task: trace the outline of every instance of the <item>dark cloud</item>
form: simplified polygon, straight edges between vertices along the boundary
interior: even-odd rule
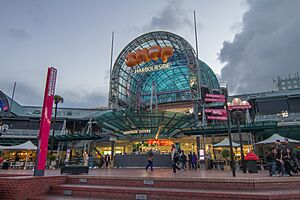
[[[186,27],[191,28],[193,27],[192,17],[192,13],[187,14],[188,12],[182,8],[184,3],[184,1],[172,0],[174,1],[169,1],[167,5],[163,7],[161,11],[155,16],[153,16],[149,24],[145,26],[144,25],[143,31],[150,31],[159,29],[168,30],[172,30],[174,31],[179,30]],[[199,28],[203,26],[202,25],[198,24]]]
[[[243,27],[241,32],[235,35],[233,42],[225,41],[219,55],[220,61],[226,64],[221,73],[221,81],[226,81],[232,93],[238,93],[255,92],[272,90],[273,86],[272,79],[277,76],[285,76],[289,74],[293,74],[300,70],[300,58],[299,54],[300,50],[300,0],[294,0],[286,1],[278,0],[248,0],[249,9],[243,17]]]
[[[24,29],[20,28],[10,28],[8,31],[8,33],[11,37],[25,40],[31,39],[31,35]]]

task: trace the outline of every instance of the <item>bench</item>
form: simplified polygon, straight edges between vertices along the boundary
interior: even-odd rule
[[[89,172],[89,167],[87,166],[64,166],[62,167],[61,168],[61,174],[65,173],[72,174],[88,174]]]

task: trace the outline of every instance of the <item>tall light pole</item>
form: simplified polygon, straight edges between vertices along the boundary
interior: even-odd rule
[[[225,104],[227,116],[228,128],[228,133],[230,149],[231,166],[232,174],[234,178],[236,176],[235,167],[235,162],[233,152],[232,138],[231,129],[231,117],[230,112],[228,106],[229,106],[227,102],[228,98],[228,88],[226,84],[225,97]]]
[[[54,138],[55,132],[55,127],[56,121],[57,111],[58,105],[59,103],[63,103],[64,99],[60,96],[59,95],[55,95],[54,97],[55,111],[53,126],[52,136],[51,145],[51,157],[53,154]]]

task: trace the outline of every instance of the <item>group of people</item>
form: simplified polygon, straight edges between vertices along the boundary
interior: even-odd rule
[[[198,161],[196,154],[191,152],[187,155],[184,152],[184,151],[179,148],[177,149],[175,145],[173,143],[171,151],[172,166],[174,175],[176,172],[176,170],[183,171],[187,168],[187,162],[190,170],[194,169],[195,170],[198,168],[197,163],[197,159]],[[153,171],[153,162],[154,154],[152,150],[150,149],[147,154],[147,158],[148,162],[146,167],[145,168],[146,172],[150,167],[151,171]]]
[[[275,146],[270,149],[267,153],[266,158],[267,165],[269,170],[269,175],[274,177],[275,176],[281,176],[279,175],[286,176],[292,176],[291,172],[295,173],[296,174],[300,171],[299,160],[297,155],[293,148],[289,143],[288,139],[286,137],[284,143],[285,144],[281,144],[280,140],[276,140]]]
[[[90,169],[94,169],[95,167],[95,163],[94,158],[92,154],[87,154],[86,151],[83,155],[84,162],[84,166],[88,166]],[[110,157],[107,153],[105,156],[100,155],[100,167],[104,167],[104,164],[107,169],[109,166],[110,161]]]
[[[187,168],[187,166],[186,164],[187,162],[190,170],[194,169],[195,171],[198,167],[197,162],[197,156],[195,153],[189,152],[189,153],[187,156],[184,152],[184,150],[181,150],[179,147],[178,149],[174,146],[176,145],[172,145],[171,156],[172,154],[173,170],[174,175],[176,172],[176,170],[183,171]]]

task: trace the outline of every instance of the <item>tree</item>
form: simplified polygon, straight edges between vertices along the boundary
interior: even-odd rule
[[[63,97],[59,96],[60,95],[56,95],[54,96],[55,112],[54,116],[53,129],[52,135],[51,146],[51,155],[53,155],[53,151],[54,139],[55,131],[55,127],[57,112],[58,105],[59,103],[63,103],[64,101]]]

